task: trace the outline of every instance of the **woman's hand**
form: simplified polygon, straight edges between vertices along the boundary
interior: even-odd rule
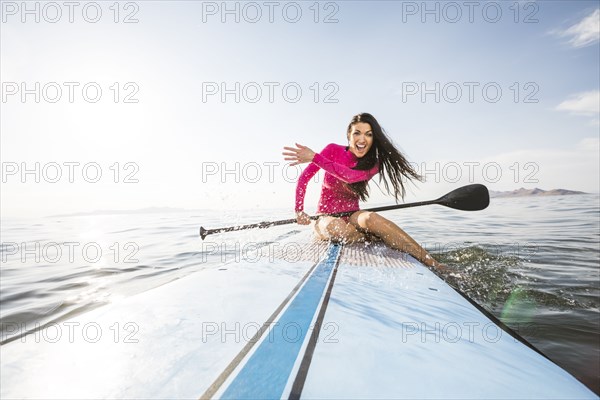
[[[316,153],[309,148],[296,143],[297,148],[289,147],[284,147],[285,152],[282,153],[287,161],[292,161],[289,166],[294,166],[303,163],[312,162],[312,161]]]
[[[297,211],[296,213],[297,223],[301,225],[308,225],[312,222],[311,221],[308,215],[303,211]]]

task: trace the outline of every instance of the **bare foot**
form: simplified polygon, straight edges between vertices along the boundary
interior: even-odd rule
[[[440,263],[436,261],[432,267],[439,271],[444,271],[448,270],[448,266],[446,264]]]
[[[439,271],[443,271],[447,270],[448,266],[444,264],[439,262],[434,259],[429,255],[425,255],[425,260],[422,261],[426,266],[431,267]]]

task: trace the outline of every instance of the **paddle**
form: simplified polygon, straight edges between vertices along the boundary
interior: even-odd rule
[[[472,184],[458,188],[435,200],[385,206],[366,209],[361,211],[371,211],[375,212],[399,209],[427,205],[436,204],[459,210],[468,211],[476,211],[485,209],[489,204],[489,193],[487,187],[481,184]],[[204,240],[206,236],[211,234],[243,230],[257,228],[261,229],[279,225],[293,224],[297,222],[296,218],[284,220],[265,222],[214,229],[206,229],[200,226],[200,237]],[[356,210],[352,211],[328,214],[322,214],[308,217],[312,220],[315,220],[322,216],[328,216],[339,217],[353,214]]]

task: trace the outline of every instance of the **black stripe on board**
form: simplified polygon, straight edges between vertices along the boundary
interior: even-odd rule
[[[311,335],[298,371],[293,383],[289,398],[291,400],[296,400],[300,398],[307,376],[318,339],[334,283],[336,276],[338,267],[341,257],[342,249],[340,249],[325,296],[317,317],[314,328]],[[343,247],[343,244],[334,244],[342,247]]]

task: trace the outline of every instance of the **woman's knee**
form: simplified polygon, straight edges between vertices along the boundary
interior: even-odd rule
[[[373,212],[364,211],[364,212],[357,213],[353,215],[351,221],[361,228],[368,231],[372,231],[376,229],[377,224],[381,222],[381,217],[377,214]]]

